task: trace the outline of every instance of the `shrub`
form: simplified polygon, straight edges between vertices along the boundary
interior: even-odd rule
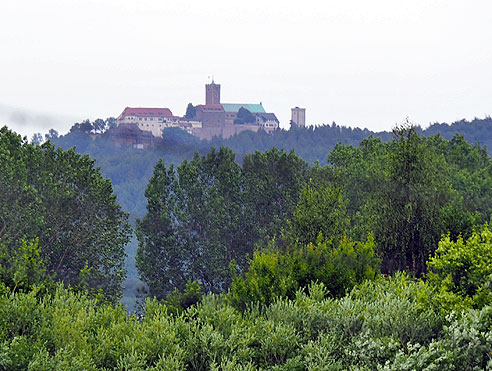
[[[271,304],[276,297],[284,297],[293,298],[298,290],[306,288],[311,282],[315,281],[323,283],[332,297],[341,297],[356,284],[366,279],[373,279],[378,271],[379,261],[375,256],[374,250],[375,244],[371,234],[365,243],[352,241],[346,238],[342,239],[338,244],[328,241],[324,241],[321,233],[316,244],[310,243],[306,247],[285,252],[256,252],[244,277],[236,277],[233,282],[230,297],[234,305],[239,308],[244,309],[248,303],[257,302],[264,304]]]
[[[451,240],[449,235],[442,238],[434,255],[427,263],[429,271],[427,276],[430,282],[440,287],[442,300],[452,306],[463,309],[468,306],[481,307],[492,304],[492,294],[491,290],[492,278],[492,233],[486,224],[481,231],[475,231],[469,239],[465,242],[461,236],[455,242]]]

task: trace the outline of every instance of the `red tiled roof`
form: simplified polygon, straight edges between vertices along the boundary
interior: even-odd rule
[[[172,112],[167,108],[134,108],[126,107],[122,114],[121,113],[120,117],[132,116],[143,117],[173,117]]]

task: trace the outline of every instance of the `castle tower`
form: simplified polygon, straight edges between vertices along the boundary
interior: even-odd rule
[[[206,105],[215,105],[220,104],[220,84],[215,84],[213,80],[213,78],[211,84],[206,84]]]
[[[296,126],[301,127],[305,127],[305,113],[306,109],[304,108],[303,108],[296,107],[291,109],[291,120]]]

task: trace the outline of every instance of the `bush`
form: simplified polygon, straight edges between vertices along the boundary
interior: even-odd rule
[[[203,295],[200,285],[195,281],[187,281],[184,292],[180,292],[176,287],[173,292],[166,297],[165,303],[170,311],[177,314],[182,313],[183,311],[201,301],[203,297]]]
[[[429,271],[427,276],[430,282],[440,287],[442,300],[452,306],[462,309],[471,306],[479,308],[492,304],[492,294],[491,290],[492,280],[492,233],[486,224],[481,231],[477,231],[465,242],[461,236],[455,242],[451,240],[449,235],[442,238],[434,256],[430,258],[427,264]]]
[[[282,297],[293,298],[298,289],[305,289],[313,281],[323,283],[332,297],[341,297],[356,284],[366,279],[374,279],[379,268],[379,261],[375,256],[374,250],[375,242],[370,234],[366,243],[352,241],[346,238],[335,245],[330,241],[324,241],[321,233],[316,244],[309,243],[306,247],[283,253],[279,252],[256,252],[244,277],[235,277],[229,297],[237,308],[244,309],[248,303],[256,302],[269,305],[275,298]]]

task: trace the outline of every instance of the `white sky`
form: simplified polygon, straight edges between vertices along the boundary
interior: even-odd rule
[[[30,136],[37,131],[44,133],[53,127],[64,134],[76,121],[117,116],[127,106],[169,107],[175,115],[183,115],[188,102],[204,104],[204,85],[212,74],[221,86],[221,101],[233,103],[262,103],[267,111],[276,113],[283,127],[288,127],[291,106],[306,107],[307,123],[317,125],[334,121],[342,125],[365,127],[374,130],[387,130],[407,117],[413,122],[425,126],[434,121],[450,122],[464,118],[482,117],[492,114],[492,0],[371,0],[306,1],[270,0],[172,0],[95,0],[91,1],[51,0],[0,0],[0,124],[6,124],[21,134]]]

